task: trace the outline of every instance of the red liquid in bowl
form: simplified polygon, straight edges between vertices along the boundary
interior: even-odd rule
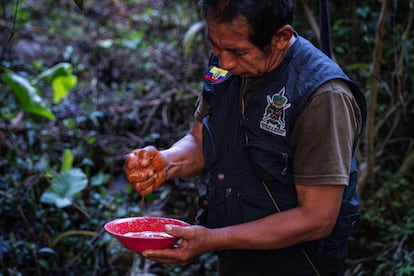
[[[119,242],[125,247],[130,250],[139,253],[145,250],[152,249],[162,249],[172,247],[177,242],[179,238],[170,235],[164,232],[165,225],[170,224],[182,226],[188,226],[188,223],[175,219],[169,218],[147,217],[134,217],[132,218],[123,218],[114,220],[106,223],[104,227],[107,232],[116,237]]]
[[[149,238],[161,238],[159,239],[166,238],[171,238],[175,237],[171,235],[164,232],[152,231],[143,231],[139,232],[128,232],[123,235],[126,237],[130,237]]]

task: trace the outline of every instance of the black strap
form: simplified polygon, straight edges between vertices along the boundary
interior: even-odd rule
[[[332,58],[331,36],[330,25],[329,9],[328,4],[328,0],[320,0],[319,2],[320,18],[320,47],[323,52],[329,57]]]

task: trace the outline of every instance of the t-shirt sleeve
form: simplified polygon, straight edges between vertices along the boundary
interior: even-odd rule
[[[207,114],[207,104],[203,98],[202,93],[200,93],[200,95],[196,103],[196,108],[194,113],[194,117],[196,120],[201,122],[203,119]]]
[[[353,145],[356,135],[361,127],[361,116],[359,108],[349,88],[345,82],[340,80],[334,80],[328,82],[323,85],[313,94],[303,112],[298,119],[292,134],[294,183],[301,185],[348,185]]]

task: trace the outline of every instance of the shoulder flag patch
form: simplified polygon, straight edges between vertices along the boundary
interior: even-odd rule
[[[231,73],[226,70],[220,68],[216,66],[210,66],[209,68],[204,75],[204,79],[212,83],[219,83],[223,82],[231,76]]]

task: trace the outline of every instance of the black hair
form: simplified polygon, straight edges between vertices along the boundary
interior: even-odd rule
[[[225,23],[231,22],[240,15],[245,18],[249,24],[250,28],[249,38],[252,43],[260,49],[265,50],[270,44],[272,38],[276,31],[285,25],[292,25],[294,12],[294,0],[200,0],[198,4],[203,10],[204,14],[207,19],[216,20]]]

